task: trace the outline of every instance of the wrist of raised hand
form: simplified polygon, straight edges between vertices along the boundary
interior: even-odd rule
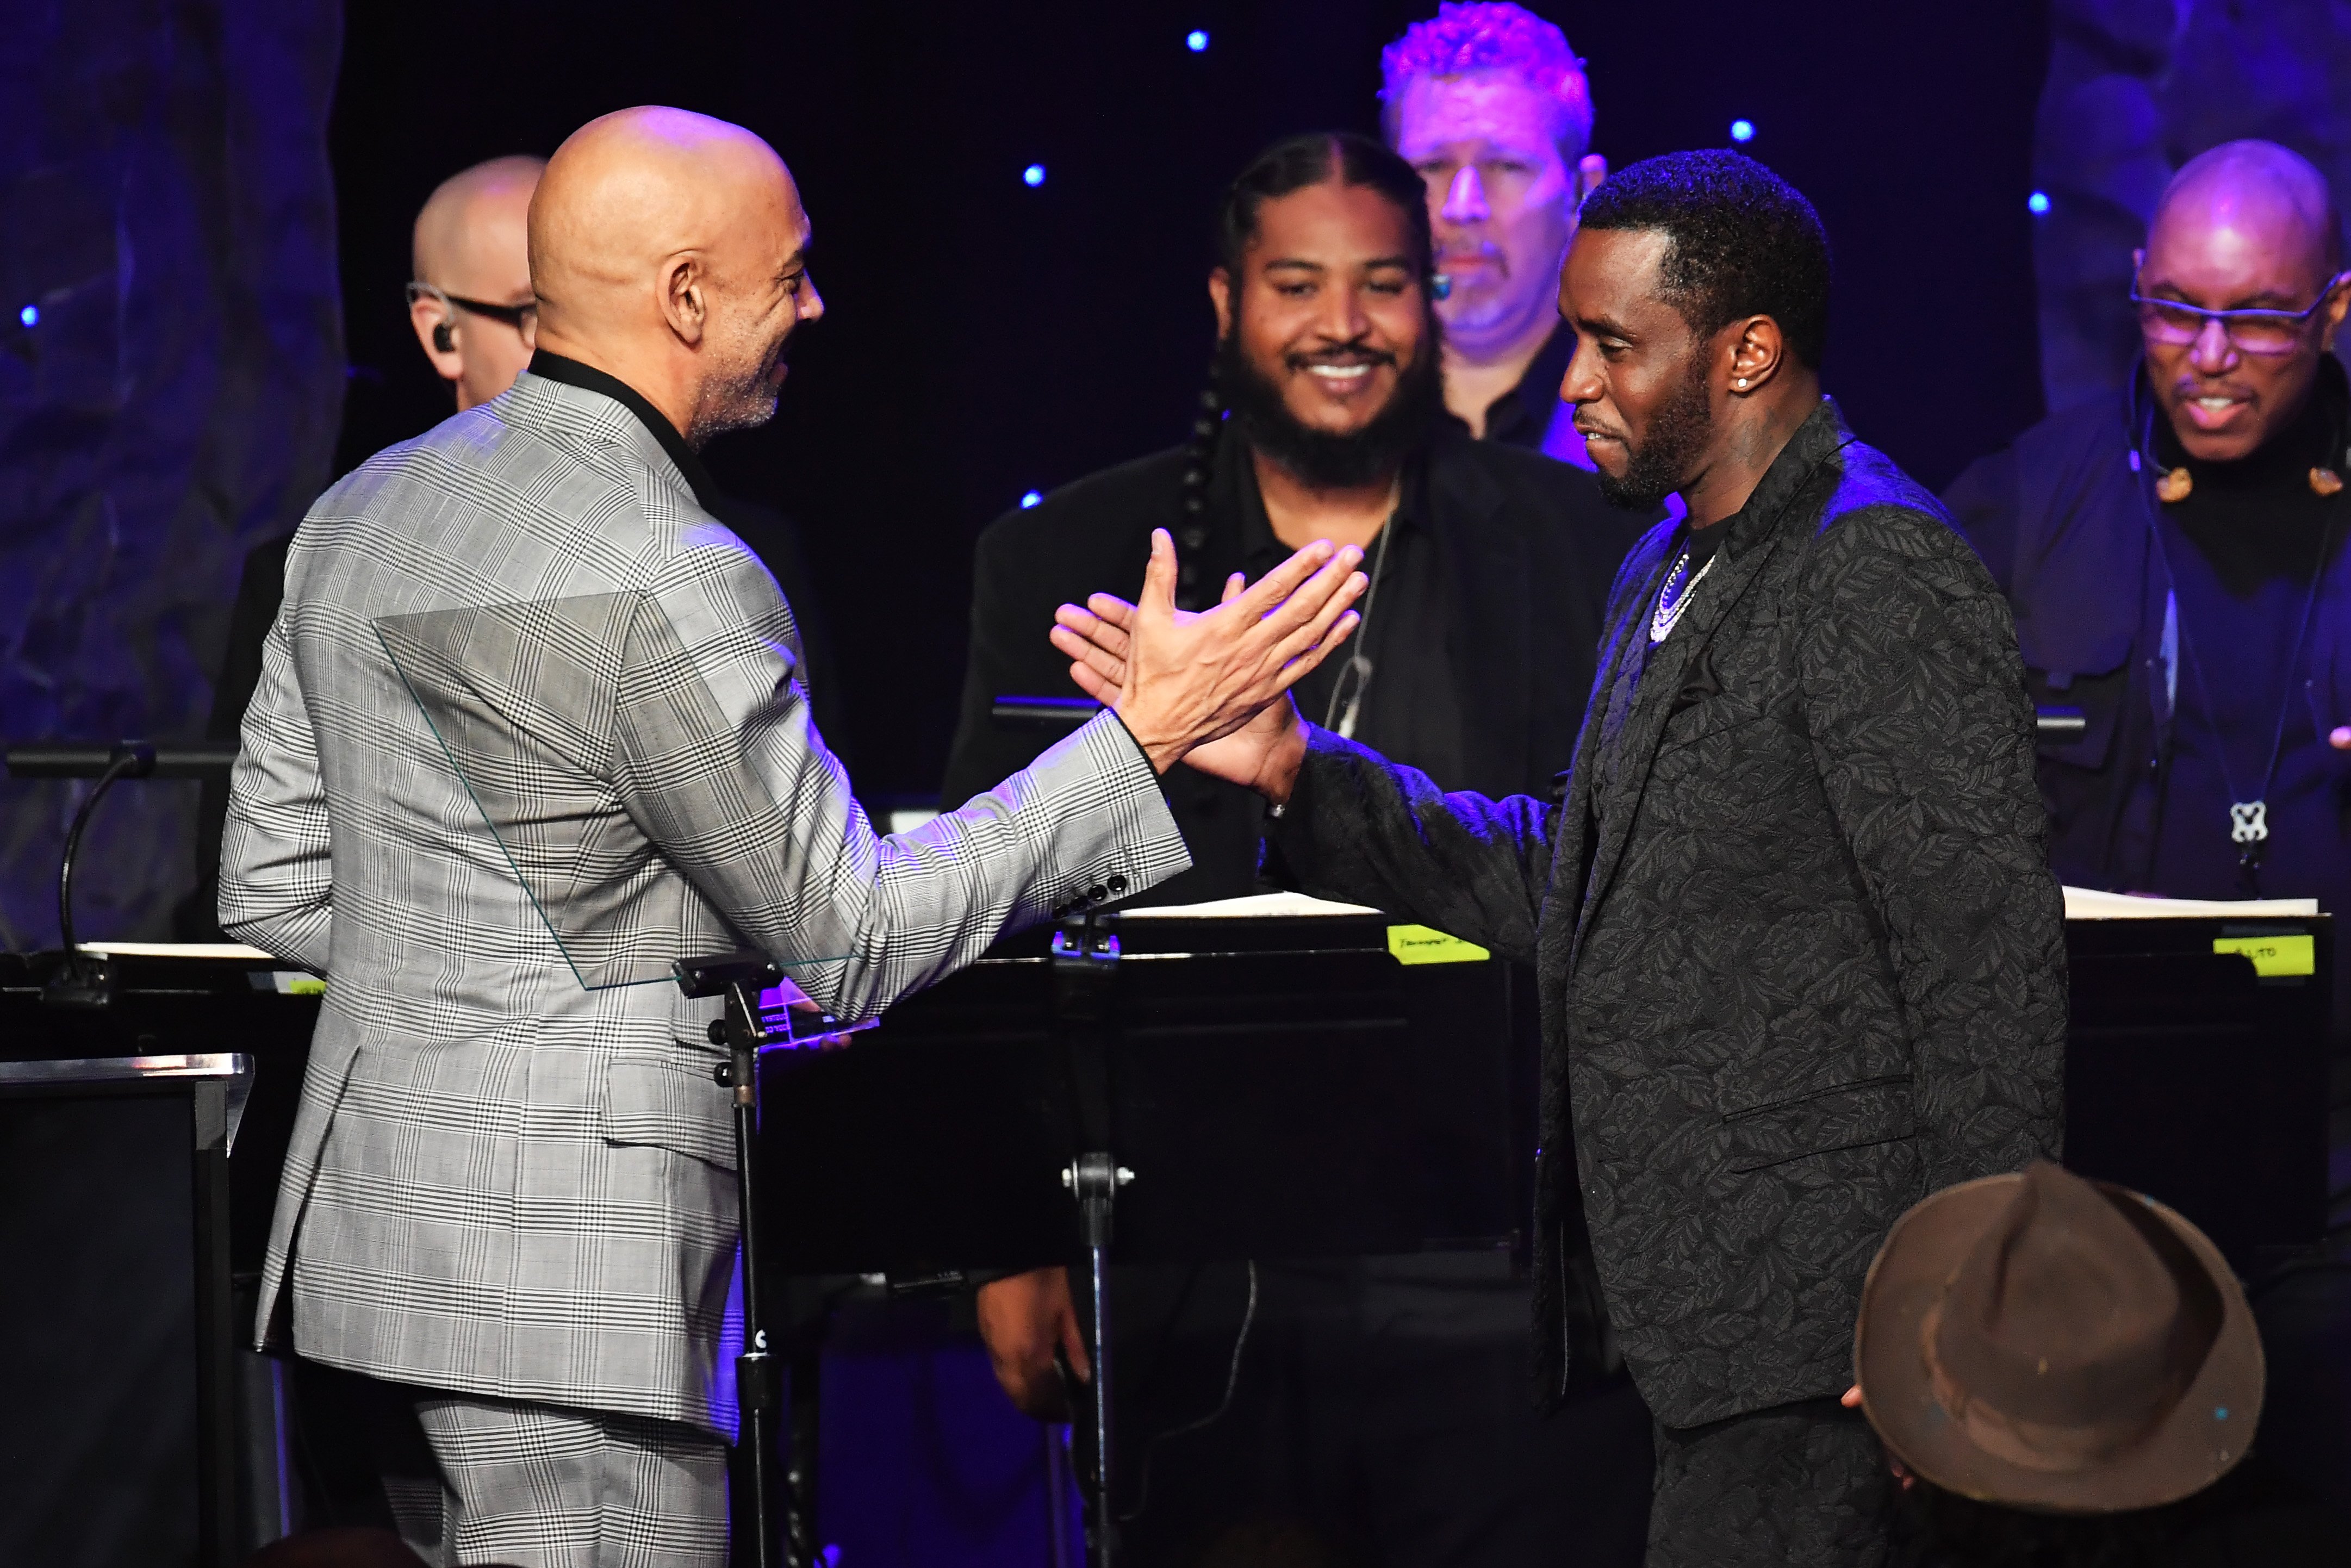
[[[1307,752],[1306,730],[1303,722],[1296,718],[1294,715],[1268,749],[1255,789],[1278,810],[1287,806],[1291,797]]]

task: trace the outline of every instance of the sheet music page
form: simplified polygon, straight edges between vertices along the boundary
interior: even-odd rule
[[[2309,918],[2321,913],[2315,898],[2228,901],[2182,900],[2113,893],[2066,886],[2064,890],[2066,919],[2214,918]]]
[[[1283,892],[1186,904],[1120,909],[1116,915],[1121,922],[1157,918],[1260,918],[1380,915],[1380,911],[1364,906],[1316,899],[1303,894]]]
[[[82,952],[99,956],[147,957],[277,963],[281,961],[260,948],[231,943],[87,942],[78,945]]]

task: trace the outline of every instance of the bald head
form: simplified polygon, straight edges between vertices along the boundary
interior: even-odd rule
[[[526,233],[528,206],[546,164],[542,159],[519,155],[495,159],[463,171],[438,185],[417,215],[413,235],[412,278],[430,291],[412,290],[410,316],[421,347],[438,372],[451,383],[461,412],[504,393],[526,364],[531,350],[528,323],[481,314],[453,301],[465,300],[498,308],[528,307],[532,301]]]
[[[2222,144],[2190,160],[2173,176],[2159,200],[2150,227],[2149,252],[2165,240],[2189,241],[2249,254],[2260,250],[2300,264],[2309,285],[2300,304],[2307,304],[2310,292],[2341,267],[2341,224],[2330,188],[2321,172],[2296,152],[2270,141],[2249,140]]]
[[[529,209],[529,258],[542,346],[605,369],[653,402],[696,444],[719,431],[765,422],[783,377],[782,348],[793,327],[822,312],[804,264],[811,229],[788,169],[764,141],[737,125],[672,108],[638,108],[606,115],[580,129],[557,151]]]
[[[2234,462],[2248,456],[2292,423],[2307,402],[2351,294],[2337,281],[2342,248],[2337,211],[2325,180],[2306,160],[2274,142],[2245,141],[2224,144],[2192,160],[2178,172],[2159,201],[2138,266],[2136,292],[2148,300],[2177,302],[2199,311],[2262,310],[2301,317],[2283,332],[2152,307],[2141,307],[2147,373],[2151,391],[2185,452],[2202,462]]]

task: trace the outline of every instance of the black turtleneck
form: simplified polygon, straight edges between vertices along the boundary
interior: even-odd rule
[[[2347,409],[2340,377],[2322,376],[2301,414],[2250,456],[2230,464],[2189,458],[2166,419],[2156,418],[2155,457],[2164,470],[2185,465],[2193,483],[2188,497],[2156,506],[2177,604],[2179,647],[2172,755],[2154,860],[2154,890],[2183,896],[2244,896],[2256,889],[2244,879],[2229,830],[2231,802],[2265,799],[2271,836],[2262,860],[2281,871],[2258,884],[2265,894],[2304,890],[2321,858],[2351,859],[2335,816],[2325,730],[2351,715],[2321,715],[2311,701],[2314,581],[2351,534],[2351,496],[2320,497],[2308,482],[2313,466],[2342,467]],[[2351,862],[2340,876],[2324,879],[2330,887],[2351,883]]]

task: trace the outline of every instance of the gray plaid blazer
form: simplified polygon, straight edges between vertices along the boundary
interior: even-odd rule
[[[758,560],[706,512],[648,426],[612,397],[528,373],[505,396],[375,457],[321,497],[298,530],[235,772],[223,852],[220,914],[228,931],[329,979],[273,1227],[256,1333],[323,1362],[424,1386],[687,1421],[732,1429],[732,1363],[718,1352],[737,1239],[729,1111],[704,1032],[714,1005],[684,1001],[666,977],[674,957],[746,946],[771,953],[829,1010],[862,1019],[971,959],[1000,934],[1069,903],[1151,885],[1189,864],[1150,767],[1113,716],[1101,715],[1022,772],[916,832],[878,839],[809,719],[790,612]]]

